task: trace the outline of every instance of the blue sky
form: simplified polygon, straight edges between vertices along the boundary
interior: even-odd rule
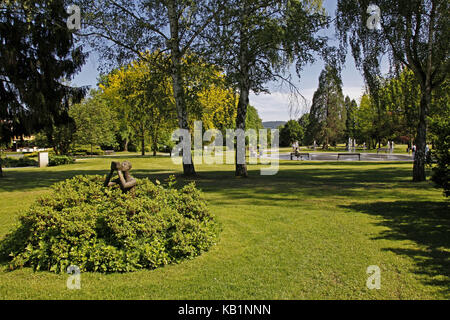
[[[289,106],[290,96],[285,87],[281,89],[279,83],[272,83],[268,85],[271,94],[261,94],[259,95],[251,94],[250,99],[250,104],[256,107],[261,118],[265,121],[287,121],[292,116],[289,111]],[[325,65],[319,57],[315,63],[304,68],[299,79],[294,72],[292,74],[294,82],[307,101],[311,102],[313,94],[317,87],[320,73]],[[347,95],[358,101],[364,89],[364,82],[360,73],[356,68],[353,59],[349,53],[347,59],[345,68],[342,73],[343,89],[344,95]],[[100,63],[96,54],[92,53],[87,62],[83,67],[81,72],[74,78],[73,83],[79,86],[87,86],[95,87],[97,83],[98,69]],[[333,16],[336,8],[336,0],[324,0],[324,5],[329,15]],[[332,39],[335,39],[334,30],[334,26],[325,33]],[[300,113],[308,112],[304,107],[299,107]]]

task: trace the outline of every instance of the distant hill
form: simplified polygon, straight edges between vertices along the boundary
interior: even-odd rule
[[[279,126],[284,125],[288,122],[285,121],[270,121],[266,122],[263,122],[263,124],[264,128],[269,129],[277,129]]]

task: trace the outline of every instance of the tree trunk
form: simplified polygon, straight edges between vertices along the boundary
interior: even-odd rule
[[[153,156],[155,156],[156,158],[158,147],[158,126],[155,126],[153,129],[152,146],[153,152]]]
[[[128,152],[128,146],[129,142],[128,138],[129,137],[125,138],[124,147],[124,151],[127,152]]]
[[[242,129],[245,133],[246,127],[246,118],[249,101],[250,82],[249,75],[249,69],[247,55],[247,50],[248,50],[246,41],[247,37],[247,31],[245,25],[241,25],[240,38],[241,39],[239,56],[240,72],[239,87],[240,95],[237,109],[236,124],[236,129]],[[247,177],[248,175],[246,163],[239,164],[237,160],[237,149],[236,153],[235,176]],[[246,12],[245,3],[243,3],[241,10],[241,24],[244,24]],[[245,148],[245,141],[244,146]]]
[[[156,157],[157,153],[158,145],[156,139],[156,137],[153,137],[153,156]]]
[[[416,148],[413,171],[413,181],[418,182],[425,181],[426,179],[425,165],[426,161],[426,153],[425,155],[426,148],[427,126],[426,119],[427,113],[431,104],[431,89],[428,85],[422,92],[421,100],[420,105],[420,111],[419,122],[417,132],[417,136],[415,140]]]
[[[177,112],[177,115],[180,129],[185,129],[189,131],[188,118],[184,96],[184,90],[181,69],[182,60],[182,55],[180,51],[179,36],[178,14],[175,1],[171,0],[167,5],[170,26],[171,40],[170,39],[171,59],[172,64],[171,67],[171,74],[173,82],[173,90]],[[191,157],[190,163],[183,163],[183,171],[185,176],[195,176],[196,174],[194,165]]]
[[[141,138],[141,155],[144,156],[145,156],[145,135],[142,135]]]
[[[241,86],[240,93],[240,98],[238,104],[236,120],[236,129],[242,129],[245,133],[246,125],[246,121],[247,107],[249,103],[249,90],[246,88]],[[235,158],[236,162],[235,173],[236,176],[246,177],[248,176],[246,163],[239,164],[237,160],[237,150],[235,150],[236,154]]]

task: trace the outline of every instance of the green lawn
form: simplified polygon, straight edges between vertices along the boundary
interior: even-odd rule
[[[327,150],[323,150],[321,146],[317,146],[315,151],[311,148],[307,146],[300,147],[301,152],[327,153],[343,152],[347,152],[345,144],[340,144],[335,147],[330,146]],[[405,151],[407,150],[407,145],[403,145],[397,144],[399,145],[394,145],[394,152],[392,153],[399,154],[409,154]],[[367,149],[365,150],[361,147],[357,147],[355,152],[366,153],[377,153],[377,149]],[[292,147],[280,147],[280,153],[285,152],[292,152]],[[383,150],[387,148],[387,146],[382,146]],[[385,153],[384,151],[379,153]]]
[[[259,166],[249,166],[250,177],[246,179],[235,178],[232,165],[210,166],[196,166],[199,173],[196,184],[203,190],[211,208],[219,220],[222,230],[219,243],[208,252],[193,260],[151,271],[143,271],[125,274],[109,274],[87,273],[81,275],[81,290],[67,290],[66,285],[67,275],[33,271],[26,269],[9,272],[4,264],[0,266],[0,298],[5,299],[427,299],[450,298],[450,209],[441,192],[428,182],[417,184],[410,183],[412,163],[370,163],[348,162],[330,163],[281,161],[278,176],[259,176]],[[113,158],[96,158],[80,161],[76,164],[44,169],[31,168],[5,170],[6,177],[0,180],[0,238],[13,228],[19,213],[23,211],[53,183],[78,174],[106,174]],[[168,157],[144,158],[127,155],[134,165],[134,176],[162,180],[172,173],[180,174],[180,167],[173,164]],[[369,290],[366,286],[368,265],[378,265],[381,269],[381,290]],[[187,183],[186,179],[179,177],[179,184]]]

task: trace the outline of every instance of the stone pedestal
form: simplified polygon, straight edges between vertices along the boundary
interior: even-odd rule
[[[38,158],[39,166],[40,168],[47,167],[49,163],[49,156],[48,152],[39,152]]]

